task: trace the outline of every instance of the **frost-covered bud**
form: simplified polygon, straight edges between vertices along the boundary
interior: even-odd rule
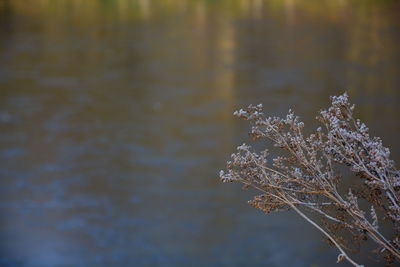
[[[230,172],[226,173],[222,170],[219,172],[219,176],[222,182],[226,183],[229,182],[233,182],[235,180]]]
[[[233,114],[233,115],[240,117],[248,114],[247,113],[245,110],[241,109],[239,111],[235,111]]]
[[[241,151],[247,151],[249,148],[249,146],[244,143],[236,148],[238,149],[236,150]]]
[[[337,96],[332,96],[331,98],[332,104],[333,106],[337,106],[348,105],[348,95],[346,91],[344,94]]]

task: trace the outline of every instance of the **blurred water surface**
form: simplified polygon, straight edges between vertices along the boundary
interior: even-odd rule
[[[325,244],[314,229],[290,212],[266,215],[245,205],[251,194],[241,191],[240,186],[220,184],[217,174],[237,145],[247,140],[247,124],[233,118],[232,111],[250,103],[264,103],[267,114],[282,115],[291,107],[312,127],[316,111],[328,105],[328,96],[347,90],[357,106],[357,115],[369,125],[373,134],[382,136],[385,144],[392,149],[393,159],[400,161],[399,129],[400,39],[400,6],[397,1],[235,0],[208,1],[204,0],[104,0],[100,1],[68,0],[0,0],[0,265],[11,266],[256,266],[335,266],[337,252]],[[359,255],[363,263],[368,262],[366,255]]]

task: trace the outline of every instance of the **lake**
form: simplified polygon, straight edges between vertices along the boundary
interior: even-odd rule
[[[163,0],[0,0],[0,265],[5,266],[336,266],[337,250],[328,245],[317,231],[292,212],[264,214],[246,204],[253,194],[242,190],[240,185],[220,183],[218,173],[237,146],[248,141],[248,124],[231,115],[235,110],[253,103],[263,103],[267,114],[283,116],[291,107],[311,129],[316,126],[315,117],[319,110],[329,105],[329,97],[347,91],[356,106],[356,115],[369,126],[373,135],[381,136],[385,145],[391,148],[393,160],[400,162],[399,121],[400,107],[400,6],[398,1],[294,0]],[[378,265],[362,254],[355,257],[369,266]]]

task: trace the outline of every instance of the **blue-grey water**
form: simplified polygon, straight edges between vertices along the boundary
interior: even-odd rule
[[[263,103],[268,114],[282,115],[292,107],[311,128],[315,126],[314,118],[318,110],[327,106],[331,95],[347,91],[357,106],[357,115],[370,126],[372,134],[380,136],[392,151],[392,159],[400,161],[399,129],[400,96],[400,6],[398,1],[222,0],[218,1],[196,0],[73,0],[0,0],[0,266],[335,266],[337,251],[324,242],[321,235],[295,214],[288,212],[265,215],[245,204],[253,193],[242,191],[240,185],[220,184],[218,173],[236,146],[247,140],[248,125],[232,117],[233,110],[252,103]],[[361,262],[374,265],[365,253],[355,257]]]

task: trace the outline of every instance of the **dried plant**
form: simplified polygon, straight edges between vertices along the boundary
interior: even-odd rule
[[[307,137],[303,133],[304,123],[290,110],[286,118],[266,117],[262,111],[262,105],[251,105],[246,109],[237,111],[233,114],[252,123],[250,136],[254,139],[268,139],[283,152],[274,158],[270,156],[268,150],[257,152],[246,144],[239,146],[236,153],[231,155],[231,160],[227,162],[227,170],[219,173],[223,182],[241,182],[247,187],[252,187],[260,191],[260,195],[254,197],[249,203],[267,213],[275,211],[292,209],[323,233],[340,252],[338,262],[345,259],[355,266],[361,266],[351,259],[348,253],[359,246],[363,240],[372,239],[377,245],[376,251],[388,263],[400,261],[400,198],[399,194],[400,184],[400,172],[394,168],[394,163],[389,157],[389,149],[383,146],[380,138],[370,136],[369,131],[365,124],[353,118],[354,105],[350,105],[347,93],[331,98],[332,105],[326,110],[321,110],[317,119],[322,124],[316,131]],[[357,175],[361,180],[360,186],[348,179],[343,178],[343,173],[346,169],[340,166],[344,166]],[[389,224],[391,237],[385,236],[379,227],[381,223]]]

